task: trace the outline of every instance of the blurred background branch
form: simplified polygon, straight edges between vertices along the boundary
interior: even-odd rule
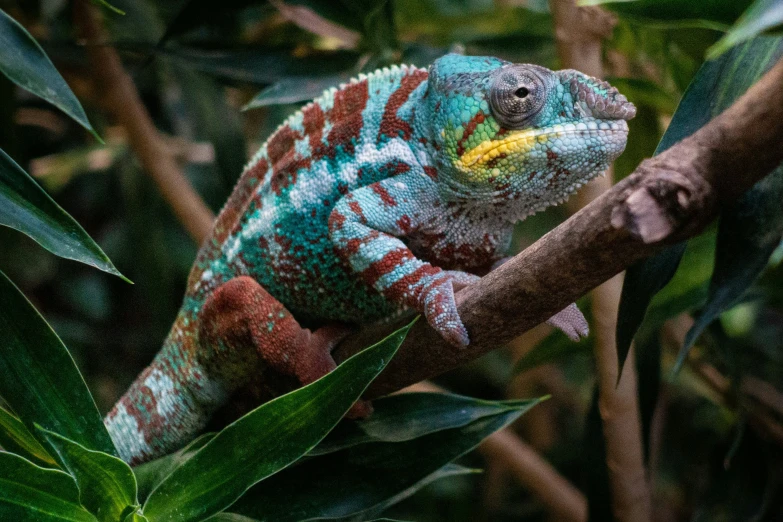
[[[87,0],[75,0],[74,5],[74,19],[84,38],[98,90],[103,93],[104,106],[126,130],[129,143],[147,173],[155,183],[182,225],[197,244],[201,244],[209,233],[215,216],[191,185],[176,162],[173,151],[159,133],[138,94],[132,78],[127,74],[115,49],[106,44],[106,33],[102,28],[98,9]]]

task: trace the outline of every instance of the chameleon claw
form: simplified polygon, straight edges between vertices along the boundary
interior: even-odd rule
[[[462,272],[442,272],[438,278],[432,282],[424,297],[424,314],[428,322],[450,345],[460,348],[469,345],[469,337],[466,329],[459,316],[454,295],[456,289],[466,286],[468,281],[474,282],[479,277]]]
[[[559,312],[546,321],[546,323],[560,330],[573,341],[577,342],[589,334],[589,327],[587,322],[583,315],[575,303],[573,303]]]

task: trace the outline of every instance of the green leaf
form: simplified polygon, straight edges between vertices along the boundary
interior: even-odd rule
[[[116,451],[83,379],[68,351],[56,334],[32,305],[4,274],[0,272],[0,358],[0,394],[29,430],[36,436],[34,424],[38,424],[92,449],[96,449],[112,454]]]
[[[626,272],[620,299],[616,331],[616,339],[619,367],[623,368],[634,337],[643,321],[652,300],[671,280],[677,270],[687,245],[686,241],[666,248],[659,253],[634,264]]]
[[[0,446],[7,451],[17,454],[34,462],[35,464],[46,467],[56,467],[56,463],[52,457],[43,447],[18,418],[6,410],[0,407]]]
[[[366,419],[354,421],[346,420],[337,425],[321,443],[309,452],[308,456],[317,456],[372,442],[401,442],[411,440],[441,430],[461,427],[479,419],[523,407],[528,408],[539,401],[522,400],[506,401],[489,401],[447,393],[404,393],[386,397],[373,401],[374,413]]]
[[[366,520],[375,516],[378,512],[424,485],[423,481],[455,459],[469,451],[494,432],[508,425],[539,401],[533,400],[479,419],[461,427],[437,431],[408,441],[364,444],[304,461],[255,486],[228,510],[265,521],[282,522],[315,519],[333,519],[351,516],[355,520]]]
[[[109,273],[123,277],[117,270],[106,255],[77,222],[60,207],[16,162],[0,149],[0,224],[17,230],[29,236],[46,249],[58,256],[87,264]]]
[[[152,492],[144,507],[144,513],[152,522],[175,521],[184,522],[202,520],[220,512],[237,500],[252,485],[288,466],[300,458],[326,436],[386,365],[399,347],[410,329],[410,325],[399,330],[377,344],[351,357],[330,373],[313,383],[261,406],[224,429],[173,472]]]
[[[752,0],[691,0],[687,1],[679,0],[578,0],[578,5],[586,6],[595,5],[601,5],[621,15],[638,19],[647,23],[656,22],[665,27],[701,27],[722,30],[726,30],[742,13]]]
[[[125,15],[124,11],[112,5],[105,0],[92,0],[93,2],[102,6],[116,13],[121,15]]]
[[[261,91],[248,102],[242,109],[244,111],[256,108],[272,105],[296,103],[311,100],[319,96],[327,89],[349,80],[351,76],[348,72],[343,74],[331,75],[320,77],[298,77],[284,78]]]
[[[562,332],[554,331],[531,350],[518,360],[512,371],[515,374],[521,373],[545,364],[551,363],[581,355],[591,355],[594,338],[591,336],[578,342],[574,342],[567,338]]]
[[[19,86],[48,101],[60,109],[94,135],[97,140],[102,141],[89,122],[80,103],[38,43],[23,27],[6,13],[0,9],[0,71]]]
[[[145,500],[153,490],[156,487],[175,469],[180,466],[215,436],[215,433],[205,433],[195,439],[186,446],[176,452],[143,464],[133,469],[138,485],[138,495],[141,500]]]
[[[79,505],[78,489],[72,477],[61,471],[42,468],[35,465],[21,457],[10,453],[0,452],[0,520],[19,522],[47,522],[51,521],[96,522],[96,519]]]
[[[751,6],[743,13],[728,33],[723,36],[719,41],[708,50],[707,57],[712,60],[734,46],[750,39],[766,31],[783,25],[783,3],[778,0],[755,0]]]
[[[102,521],[118,521],[123,519],[128,507],[138,506],[136,495],[136,481],[130,467],[120,459],[102,452],[87,449],[81,445],[57,434],[39,427],[38,431],[55,451],[61,464],[75,479],[79,489],[81,504]]]
[[[358,53],[350,51],[336,51],[310,54],[300,58],[293,56],[291,52],[271,51],[267,48],[258,46],[235,49],[211,49],[207,50],[180,46],[170,46],[152,49],[142,46],[134,50],[154,52],[182,65],[220,78],[260,84],[270,84],[289,77],[297,77],[292,79],[297,82],[296,78],[338,74],[353,68],[359,59]]]
[[[656,155],[692,134],[729,106],[755,82],[783,53],[783,38],[764,37],[755,39],[733,49],[716,60],[704,64],[686,91],[656,151]],[[652,298],[670,281],[676,271],[685,249],[685,242],[666,248],[661,252],[634,265],[627,271],[620,302],[617,326],[617,344],[618,356],[622,365],[626,357],[632,340],[643,320]]]
[[[783,235],[783,167],[779,167],[776,171],[759,182],[733,205],[722,212],[719,223],[715,257],[715,264],[706,305],[687,334],[674,367],[675,372],[681,368],[691,347],[707,326],[722,313],[736,304],[765,268],[770,257],[780,243]]]

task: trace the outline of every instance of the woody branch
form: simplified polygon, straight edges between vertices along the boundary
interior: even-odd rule
[[[665,246],[697,235],[717,216],[721,208],[730,204],[783,161],[783,71],[781,60],[743,96],[729,108],[695,133],[656,157],[646,160],[630,175],[507,263],[457,294],[459,312],[470,334],[471,345],[458,350],[444,342],[422,321],[415,326],[395,358],[369,389],[368,397],[383,395],[424,379],[438,375],[487,353],[535,326],[597,286],[634,263],[659,251]],[[384,333],[380,328],[358,332],[337,349],[337,359],[345,359]]]

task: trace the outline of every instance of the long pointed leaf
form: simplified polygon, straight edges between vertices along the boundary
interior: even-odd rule
[[[128,509],[138,506],[136,480],[130,467],[123,461],[118,458],[99,451],[90,450],[77,443],[50,431],[40,428],[39,432],[56,452],[58,459],[66,470],[74,477],[79,488],[81,504],[100,520],[111,521],[120,521]]]
[[[138,486],[138,495],[140,500],[145,501],[151,492],[167,477],[177,468],[190,458],[210,440],[215,437],[215,433],[205,433],[195,439],[183,448],[175,452],[133,468],[133,472],[136,478]]]
[[[474,448],[486,437],[512,422],[539,401],[530,402],[477,420],[462,427],[438,431],[409,441],[365,444],[308,460],[256,485],[233,506],[228,510],[264,521],[284,522],[313,519],[332,519],[350,516],[360,520],[371,518],[393,501],[401,499],[401,494],[409,490],[453,460]]]
[[[95,518],[78,504],[78,489],[71,476],[61,471],[41,468],[14,454],[0,452],[0,520],[19,522],[43,522],[58,521],[81,522],[97,522]]]
[[[109,273],[123,277],[117,270],[106,255],[77,222],[60,207],[13,159],[0,148],[0,224],[14,229],[26,234],[55,255],[87,264]]]
[[[706,305],[688,333],[675,365],[675,371],[680,369],[690,349],[707,326],[722,313],[734,305],[764,270],[770,257],[779,244],[783,235],[783,167],[779,167],[776,172],[766,177],[740,198],[736,204],[722,213],[719,224],[715,258],[715,264]]]
[[[96,449],[112,454],[116,451],[84,381],[66,347],[34,307],[4,274],[0,271],[0,394],[19,417],[31,433],[35,434],[35,423],[92,449]]]
[[[410,325],[397,331],[379,343],[353,356],[327,375],[309,385],[264,404],[221,431],[192,457],[174,471],[152,492],[143,509],[146,516],[153,522],[173,521],[184,522],[201,520],[220,512],[237,500],[252,485],[290,465],[310,450],[327,435],[394,355],[410,329]]]
[[[462,427],[481,418],[497,415],[504,412],[529,407],[539,401],[520,400],[508,401],[489,401],[447,393],[405,393],[386,397],[373,401],[374,412],[369,418],[356,421],[347,420],[342,422],[317,446],[309,452],[310,456],[321,455],[372,442],[402,442],[410,440],[442,430]]]
[[[704,64],[698,72],[686,91],[656,151],[656,155],[667,149],[675,143],[689,136],[730,105],[754,83],[783,54],[783,38],[764,37],[755,39],[733,49],[716,60]],[[627,355],[631,342],[641,323],[652,299],[672,278],[685,250],[685,242],[666,249],[660,253],[636,264],[627,271],[620,304],[617,327],[617,351],[622,365]]]
[[[80,103],[41,47],[27,31],[4,11],[0,10],[0,71],[19,86],[48,101],[60,109],[90,132],[100,141],[99,137],[89,122]]]
[[[729,49],[733,46],[748,40],[772,28],[783,26],[783,3],[778,0],[755,0],[742,15],[727,34],[708,50],[708,58],[713,59]]]
[[[31,461],[40,466],[49,467],[55,467],[56,463],[50,454],[43,447],[18,418],[3,408],[0,408],[0,444],[5,450],[21,456]]]

